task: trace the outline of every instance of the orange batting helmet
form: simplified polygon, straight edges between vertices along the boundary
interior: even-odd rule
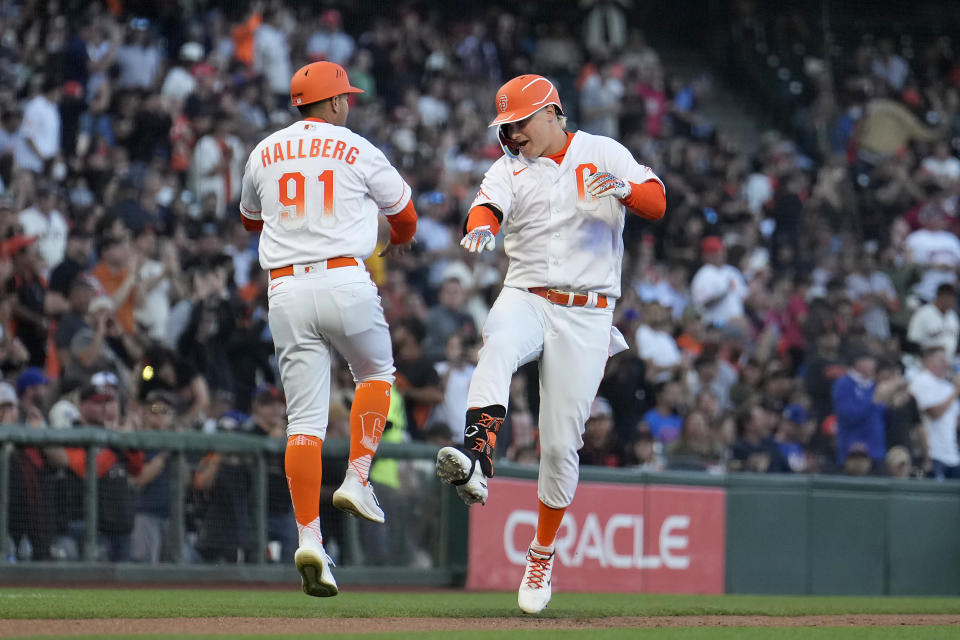
[[[364,93],[361,89],[351,86],[346,72],[340,65],[325,61],[321,61],[302,66],[293,76],[290,86],[291,106],[300,106],[324,100],[338,95],[350,93]]]
[[[551,82],[542,76],[534,74],[525,74],[512,79],[500,87],[497,93],[496,100],[497,115],[489,126],[496,126],[525,119],[547,105],[554,104],[562,114],[562,107],[557,90]]]

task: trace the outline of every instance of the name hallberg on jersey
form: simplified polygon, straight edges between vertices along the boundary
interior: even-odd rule
[[[300,138],[295,141],[289,139],[285,141],[285,151],[281,142],[274,143],[271,148],[268,144],[261,152],[262,167],[266,167],[272,163],[288,160],[320,157],[340,160],[351,165],[355,163],[360,150],[354,146],[347,149],[347,144],[341,140],[326,138],[313,138],[309,140],[309,146],[305,148],[305,138]]]

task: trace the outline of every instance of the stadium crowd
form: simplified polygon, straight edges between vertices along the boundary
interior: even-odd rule
[[[581,463],[644,469],[958,477],[957,271],[960,266],[960,165],[953,142],[960,131],[960,62],[948,38],[937,38],[905,57],[893,40],[864,38],[844,66],[802,55],[806,76],[790,118],[801,126],[788,136],[770,130],[751,154],[702,115],[711,81],[673,75],[630,18],[630,3],[582,1],[576,20],[550,18],[541,7],[500,4],[472,15],[428,1],[383,5],[372,15],[341,2],[309,7],[257,2],[241,10],[215,2],[161,3],[128,10],[117,0],[69,9],[57,2],[0,1],[0,327],[0,423],[59,428],[88,425],[120,430],[233,431],[279,438],[286,422],[266,316],[266,279],[257,262],[256,239],[239,225],[239,184],[248,150],[267,133],[290,123],[289,78],[300,65],[320,58],[343,64],[358,88],[348,125],[378,145],[413,186],[420,218],[415,253],[390,260],[368,259],[391,328],[398,375],[386,441],[422,440],[440,445],[461,440],[466,395],[484,317],[503,280],[503,250],[477,257],[459,248],[461,222],[485,170],[502,152],[488,126],[495,89],[508,78],[535,70],[556,83],[571,127],[615,137],[665,180],[667,217],[658,224],[627,218],[622,292],[614,319],[632,347],[611,359],[587,423]],[[84,449],[27,447],[14,451],[10,523],[16,554],[21,559],[77,556],[69,541],[82,539],[81,481],[86,465]],[[154,562],[163,558],[171,476],[164,451],[100,451],[98,459],[103,557]],[[190,465],[190,555],[196,561],[235,561],[250,551],[250,463],[243,458],[212,454]],[[363,530],[372,564],[405,556],[429,564],[429,550],[412,548],[431,512],[416,496],[432,471],[386,461],[370,475],[384,504],[414,504],[387,534]],[[498,454],[520,463],[537,461],[536,363],[518,371]],[[280,460],[269,460],[269,529],[286,560],[296,535]],[[341,361],[333,375],[329,438],[348,439],[352,379]],[[752,54],[769,28],[745,4],[731,37]],[[324,466],[325,486],[336,487],[345,470]],[[343,535],[335,511],[325,510],[325,529]],[[800,30],[783,29],[777,43],[787,48]]]

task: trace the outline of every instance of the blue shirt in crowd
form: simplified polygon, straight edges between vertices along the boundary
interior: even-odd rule
[[[836,431],[837,463],[843,465],[852,444],[861,443],[867,447],[872,460],[883,460],[886,454],[885,437],[885,422],[884,418],[885,406],[874,402],[873,397],[876,387],[876,381],[863,379],[854,372],[850,371],[835,381],[832,387],[833,408],[837,420]]]

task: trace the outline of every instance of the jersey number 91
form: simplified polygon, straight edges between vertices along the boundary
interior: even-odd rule
[[[322,172],[317,178],[318,186],[314,186],[301,172],[285,172],[279,179],[278,185],[279,201],[282,206],[279,211],[281,227],[289,231],[304,229],[308,223],[308,213],[319,208],[320,212],[319,221],[321,226],[331,226],[335,221],[334,204],[335,200],[334,185],[334,170],[329,169]]]

